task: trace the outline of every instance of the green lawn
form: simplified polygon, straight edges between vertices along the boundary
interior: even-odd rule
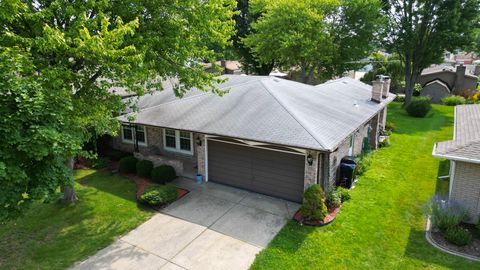
[[[370,168],[359,180],[352,193],[352,199],[345,204],[336,220],[326,227],[316,228],[298,225],[292,221],[288,223],[266,249],[258,255],[251,269],[480,269],[480,265],[439,251],[432,247],[426,242],[424,234],[425,219],[421,209],[425,201],[437,191],[444,191],[448,184],[444,181],[437,183],[436,178],[438,174],[444,175],[448,169],[446,163],[431,157],[433,142],[451,139],[453,120],[453,107],[434,106],[432,112],[424,119],[411,118],[401,109],[399,104],[392,104],[389,110],[389,121],[393,121],[397,126],[397,131],[391,137],[391,146],[372,153],[372,163]]]
[[[79,170],[75,175],[77,182],[76,186],[80,201],[74,205],[64,205],[60,203],[48,204],[36,204],[22,217],[14,221],[4,224],[0,224],[0,269],[66,269],[75,262],[85,258],[111,243],[118,236],[131,230],[148,219],[153,213],[148,210],[139,208],[135,200],[135,184],[122,176],[113,176],[106,172],[91,170]]]

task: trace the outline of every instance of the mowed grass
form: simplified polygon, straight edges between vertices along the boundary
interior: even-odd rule
[[[292,221],[287,224],[265,250],[259,253],[251,269],[471,269],[480,269],[480,264],[472,262],[441,252],[429,245],[424,236],[425,218],[422,212],[422,207],[427,199],[437,191],[444,192],[448,185],[445,181],[437,181],[437,174],[444,175],[448,170],[446,163],[431,156],[434,142],[452,139],[453,107],[434,105],[431,113],[425,118],[421,119],[409,117],[397,102],[389,107],[389,120],[397,124],[397,130],[391,137],[391,146],[371,153],[372,157],[371,167],[359,180],[351,194],[351,200],[345,203],[340,214],[332,224],[319,228],[301,226]]]
[[[0,269],[65,269],[108,245],[113,242],[115,238],[133,229],[148,219],[154,213],[146,209],[139,208],[135,200],[135,184],[124,177],[111,175],[107,172],[91,170],[80,170],[75,172],[76,188],[80,201],[73,205],[65,205],[61,203],[44,204],[40,203],[34,204],[25,215],[18,219],[4,224],[0,224]]]

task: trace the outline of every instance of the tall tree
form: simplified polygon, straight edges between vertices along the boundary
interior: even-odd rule
[[[356,61],[369,55],[374,44],[376,30],[381,21],[379,0],[355,0],[351,1],[331,0],[309,0],[305,1],[285,0],[270,2],[263,0],[252,1],[252,8],[263,9],[261,17],[253,25],[254,32],[246,37],[244,41],[251,49],[261,62],[266,63],[275,60],[276,65],[286,70],[299,69],[301,74],[301,81],[305,83],[311,82],[313,77],[329,78],[339,75],[352,68],[358,66]]]
[[[0,144],[0,219],[7,218],[19,213],[34,199],[48,200],[60,185],[67,201],[76,200],[71,173],[72,158],[82,151],[83,144],[96,134],[115,134],[120,126],[115,116],[122,112],[128,104],[124,104],[119,97],[110,92],[111,87],[121,87],[140,95],[160,88],[161,78],[176,77],[180,83],[176,88],[176,93],[180,96],[188,89],[194,86],[206,91],[221,92],[213,86],[219,79],[204,71],[202,61],[215,61],[216,53],[207,47],[212,44],[225,46],[233,33],[233,0],[194,0],[178,1],[128,0],[120,2],[97,0],[6,0],[0,2],[0,82],[0,113],[5,116],[0,119],[0,129],[6,137]]]
[[[432,64],[440,63],[445,50],[452,51],[472,43],[474,26],[477,22],[479,7],[479,0],[410,0],[402,1],[384,0],[384,11],[389,21],[387,30],[388,34],[385,42],[389,48],[398,53],[405,67],[405,92],[406,96],[405,103],[410,104],[416,80],[423,70]]]
[[[372,53],[369,60],[372,66],[372,70],[366,73],[361,79],[363,82],[371,84],[372,81],[375,80],[377,75],[388,75],[391,80],[391,88],[392,92],[399,92],[404,86],[404,69],[403,64],[397,54],[385,55],[382,52],[378,51],[373,53]]]
[[[253,54],[250,48],[245,45],[242,40],[244,38],[253,32],[252,23],[256,21],[260,15],[261,11],[256,11],[251,9],[249,4],[251,0],[237,0],[237,6],[236,8],[237,12],[234,16],[236,24],[236,32],[233,38],[233,47],[235,51],[240,58],[240,62],[242,63],[242,69],[248,74],[268,75],[272,70],[274,66],[274,60],[267,63],[263,63],[257,60],[257,59]]]

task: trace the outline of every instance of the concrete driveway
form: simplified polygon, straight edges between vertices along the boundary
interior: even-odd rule
[[[218,184],[212,183],[197,185],[191,180],[185,179],[178,179],[173,183],[191,191],[188,195],[172,204],[143,224],[118,240],[113,244],[73,268],[77,270],[90,269],[228,269],[248,269],[254,259],[256,254],[267,245],[300,206],[298,204]]]

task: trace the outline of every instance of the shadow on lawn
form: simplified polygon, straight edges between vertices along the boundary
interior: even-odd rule
[[[131,180],[125,177],[118,174],[114,174],[106,170],[98,170],[94,172],[81,177],[78,177],[76,181],[82,186],[95,188],[96,190],[108,193],[118,197],[129,201],[136,202],[135,194],[136,188],[135,183]],[[128,190],[128,187],[121,181],[126,181],[131,184],[131,190]]]
[[[446,253],[437,249],[429,244],[426,239],[424,230],[411,230],[410,232],[409,239],[404,255],[427,263],[433,265],[438,265],[446,268],[455,269],[478,269],[480,263],[471,261],[455,256]]]

